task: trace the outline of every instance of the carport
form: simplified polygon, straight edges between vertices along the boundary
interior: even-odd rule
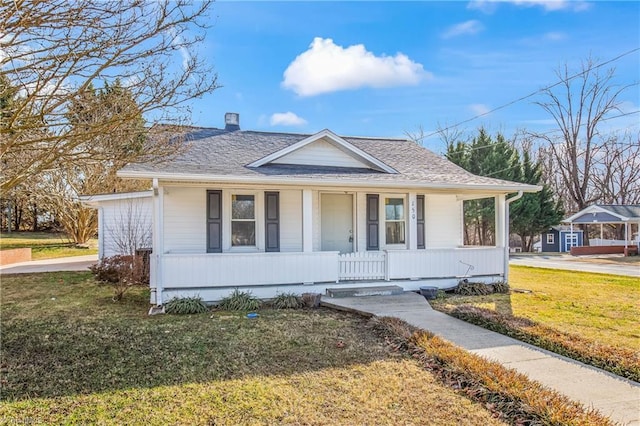
[[[636,241],[632,249],[637,252],[640,247],[640,205],[592,205],[561,221],[570,224],[572,233],[574,224],[582,224],[587,225],[596,224],[600,224],[601,238],[603,240],[603,224],[624,224],[625,234],[624,245],[623,247],[625,255],[629,255],[629,242],[633,237],[632,233],[634,223],[636,226]]]

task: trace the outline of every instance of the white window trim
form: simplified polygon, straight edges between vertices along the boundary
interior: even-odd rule
[[[390,193],[380,193],[379,196],[380,201],[379,204],[379,209],[380,227],[379,234],[380,248],[386,250],[405,250],[408,248],[409,240],[409,234],[410,230],[409,227],[408,208],[408,194]],[[390,198],[400,198],[403,200],[404,226],[405,233],[404,238],[405,243],[397,244],[387,244],[386,239],[386,212],[385,208],[386,204],[386,199]],[[391,221],[395,223],[400,221]]]
[[[555,237],[553,233],[547,233],[546,236],[546,244],[555,244]]]
[[[227,189],[223,191],[223,219],[224,223],[223,242],[223,252],[260,252],[264,251],[264,191],[258,191]],[[255,236],[256,246],[233,246],[231,241],[232,229],[232,199],[233,195],[254,195],[255,219]]]

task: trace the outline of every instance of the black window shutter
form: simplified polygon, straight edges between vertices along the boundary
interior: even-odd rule
[[[416,230],[417,234],[417,249],[425,249],[425,195],[417,195],[416,199],[417,201],[417,226]]]
[[[265,252],[280,252],[280,228],[279,223],[280,219],[279,210],[279,192],[265,192]]]
[[[222,191],[218,190],[207,190],[207,252],[212,253],[222,253]]]
[[[367,205],[366,209],[367,219],[367,250],[379,250],[379,196],[376,194],[367,194],[366,199]]]

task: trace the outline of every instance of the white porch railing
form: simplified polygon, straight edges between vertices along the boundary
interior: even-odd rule
[[[504,275],[504,248],[494,247],[466,247],[464,248],[451,248],[416,250],[395,250],[387,252],[388,272],[389,279],[445,278],[464,277],[470,269],[469,265],[473,266],[471,275]]]
[[[166,254],[161,256],[159,260],[161,271],[162,286],[166,288],[212,287],[286,284],[320,282],[336,282],[338,278],[338,252],[323,252],[297,253],[233,253],[211,254]]]
[[[360,252],[341,255],[337,252],[254,253],[191,254],[173,253],[152,257],[152,282],[159,280],[161,288],[185,289],[271,285],[332,282],[358,280],[401,280],[429,278],[458,278],[466,275],[472,265],[471,275],[504,275],[504,249],[491,247],[474,248],[451,248],[416,250],[396,250],[373,252]]]
[[[387,279],[386,270],[386,256],[385,252],[355,252],[353,253],[347,253],[339,255],[339,280],[380,280]]]

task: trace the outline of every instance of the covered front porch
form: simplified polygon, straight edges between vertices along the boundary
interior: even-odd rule
[[[280,292],[309,293],[324,293],[328,287],[343,286],[351,287],[394,284],[409,290],[417,290],[420,286],[453,287],[463,278],[489,282],[507,279],[506,226],[508,216],[506,194],[460,191],[453,193],[437,190],[391,189],[370,187],[356,188],[289,188],[269,186],[211,185],[155,182],[157,189],[154,193],[154,240],[151,261],[151,302],[160,305],[174,297],[199,296],[208,302],[217,302],[237,288],[250,291],[259,298],[272,298]],[[495,230],[496,246],[463,246],[463,200],[492,197],[496,205]]]
[[[278,292],[309,292],[324,293],[328,287],[344,286],[353,287],[392,283],[397,284],[407,290],[417,290],[424,285],[446,288],[454,286],[463,278],[491,282],[504,279],[504,249],[499,247],[463,247],[459,248],[431,248],[419,250],[388,250],[372,252],[357,252],[341,254],[337,251],[282,253],[167,254],[152,258],[152,283],[152,303],[161,303],[173,297],[198,295],[207,301],[216,301],[226,296],[235,288],[250,290],[258,297],[271,297]],[[159,290],[162,294],[158,300]]]

